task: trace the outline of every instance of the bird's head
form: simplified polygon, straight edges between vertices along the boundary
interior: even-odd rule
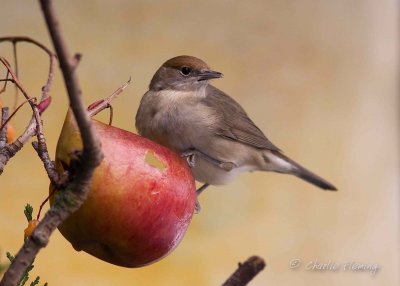
[[[159,68],[153,77],[150,84],[150,90],[158,91],[163,90],[190,91],[195,91],[207,85],[208,84],[208,80],[223,77],[222,73],[211,70],[205,62],[195,57],[189,56],[179,56],[168,60]]]

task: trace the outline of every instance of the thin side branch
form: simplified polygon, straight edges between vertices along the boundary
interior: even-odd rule
[[[0,82],[9,82],[14,83],[14,81],[15,80],[11,79],[5,78],[7,79],[0,79]],[[0,93],[4,92],[5,88],[3,87],[1,91],[0,89]]]
[[[55,57],[55,54],[49,49],[44,45],[37,41],[29,37],[23,36],[6,36],[4,37],[0,37],[0,43],[3,42],[12,42],[10,43],[25,42],[30,43],[37,46],[38,47],[44,51],[51,57]]]
[[[31,98],[21,83],[16,75],[11,68],[7,60],[1,57],[0,58],[0,62],[4,65],[7,70],[7,75],[11,75],[15,85],[22,93],[31,107],[33,112],[32,118],[28,126],[25,131],[13,144],[4,146],[0,150],[0,174],[3,172],[4,168],[7,163],[23,146],[30,137],[36,135],[41,145],[43,152],[47,152],[47,147],[44,139],[42,122],[38,108],[35,98]],[[41,103],[45,102],[49,99],[46,94],[42,95],[42,99]],[[1,125],[1,129],[6,126],[8,120]],[[56,181],[56,178],[49,178],[53,181]],[[48,171],[49,176],[54,172]],[[16,108],[15,112],[18,110]]]
[[[35,105],[34,99],[29,97],[19,81],[16,73],[13,72],[8,61],[3,58],[1,62],[6,68],[7,72],[4,80],[4,85],[0,91],[0,93],[5,91],[7,82],[13,82],[18,89],[21,90],[30,103],[33,111],[32,118],[22,134],[11,144],[4,146],[0,150],[0,176],[2,173],[5,166],[8,162],[28,141],[31,137],[37,135],[42,138],[41,130],[37,131],[38,123],[41,125],[41,120],[37,115],[34,110],[36,107],[40,107],[47,103],[46,107],[47,107],[50,99],[49,92],[54,76],[54,67],[56,58],[55,54],[42,44],[28,37],[0,37],[0,43],[8,41],[12,43],[15,46],[17,42],[25,42],[30,43],[38,47],[47,53],[50,61],[49,68],[48,77],[45,85],[42,89],[42,95],[39,104]],[[45,144],[41,143],[43,153],[46,151]],[[40,108],[39,113],[43,112],[46,108]],[[12,78],[9,78],[10,74]]]
[[[0,94],[4,92],[5,92],[7,84],[9,81],[13,81],[8,78],[9,75],[8,70],[5,77],[5,79],[1,79],[0,81],[4,81],[4,84],[1,90],[0,89]]]
[[[89,113],[89,116],[92,117],[94,116],[106,108],[108,108],[109,107],[112,100],[117,96],[122,93],[127,86],[131,83],[131,78],[128,78],[130,79],[111,94],[111,95],[106,98],[102,100],[100,100],[90,105],[87,109]]]
[[[8,36],[6,37],[0,37],[0,43],[3,42],[10,42],[15,46],[16,43],[20,42],[24,42],[32,44],[38,47],[48,54],[50,62],[49,67],[48,79],[45,85],[42,89],[42,97],[40,101],[44,100],[48,97],[48,93],[54,77],[54,66],[56,58],[56,55],[49,49],[44,45],[37,41],[29,37],[21,36]],[[7,73],[6,79],[8,78],[8,74]],[[15,75],[18,75],[17,71]]]
[[[17,42],[15,42],[13,43],[13,47],[14,65],[15,73],[18,78],[19,75],[18,64],[17,47]],[[16,109],[18,104],[19,90],[17,86],[15,86],[14,106],[14,110]]]
[[[257,256],[253,256],[249,258],[243,263],[239,263],[239,267],[238,268],[226,281],[222,286],[242,286],[246,285],[261,271],[265,268],[266,264],[262,258]]]
[[[16,74],[12,71],[11,67],[6,59],[2,57],[0,57],[0,61],[6,68],[8,72],[11,76],[16,86],[22,93],[26,99],[26,100],[30,101],[31,99],[27,93],[27,92],[24,87],[23,87]],[[35,105],[34,104],[32,101],[31,106]]]
[[[28,100],[26,100],[23,102],[17,107],[16,107],[9,117],[8,117],[6,121],[1,124],[3,125],[0,125],[0,130],[2,130],[12,118],[18,111],[19,109],[29,101],[36,101],[36,98],[31,98]]]

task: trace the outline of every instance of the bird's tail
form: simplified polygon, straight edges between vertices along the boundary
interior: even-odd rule
[[[270,151],[264,155],[264,157],[268,167],[268,170],[277,172],[282,173],[291,174],[296,176],[322,189],[327,190],[336,191],[337,189],[335,186],[319,176],[308,170],[289,158],[278,151]]]

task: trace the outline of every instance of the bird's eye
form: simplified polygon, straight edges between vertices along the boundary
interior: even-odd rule
[[[186,66],[185,66],[180,69],[180,73],[185,76],[188,76],[190,74],[191,70],[192,69]]]

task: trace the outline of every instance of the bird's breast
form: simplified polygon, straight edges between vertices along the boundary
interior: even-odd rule
[[[154,92],[150,94],[148,92],[144,97],[138,112],[137,121],[140,120],[137,124],[138,130],[142,135],[172,149],[177,152],[183,152],[193,147],[195,143],[201,136],[205,136],[204,132],[207,132],[207,127],[210,123],[210,113],[201,103],[197,94],[191,92],[175,91],[166,90],[164,91]]]

